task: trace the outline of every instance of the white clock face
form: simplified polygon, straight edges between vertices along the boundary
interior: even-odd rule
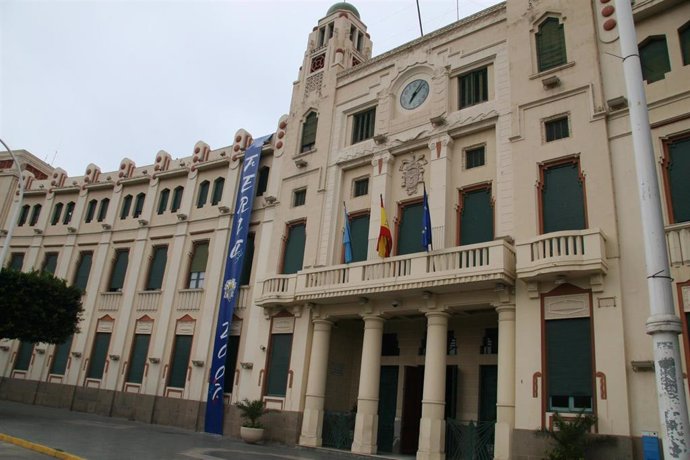
[[[400,103],[403,108],[410,110],[418,107],[427,99],[429,92],[429,85],[427,81],[420,79],[413,81],[406,86],[400,96]]]

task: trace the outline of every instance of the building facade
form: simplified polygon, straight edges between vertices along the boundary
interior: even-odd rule
[[[263,149],[240,295],[232,324],[226,374],[226,434],[237,434],[238,419],[231,402],[262,397],[272,412],[266,417],[269,439],[309,446],[330,446],[364,454],[394,452],[423,458],[531,458],[543,454],[546,444],[534,431],[553,427],[553,413],[593,413],[598,419],[593,431],[611,437],[597,458],[641,458],[641,435],[660,431],[650,337],[644,333],[648,309],[639,207],[615,13],[607,0],[576,2],[509,0],[374,58],[366,26],[353,4],[339,3],[331,7],[309,35],[288,113],[278,119],[275,132]],[[32,344],[3,340],[0,349],[1,397],[196,428],[202,427],[217,312],[242,157],[253,136],[240,128],[230,146],[214,149],[200,141],[191,155],[177,160],[163,150],[145,167],[124,158],[118,171],[104,172],[91,163],[83,176],[73,177],[24,153],[26,193],[6,266],[47,270],[84,289],[82,330],[64,345]],[[676,308],[684,326],[681,341],[684,371],[688,371],[690,289],[690,2],[669,0],[636,1],[634,9],[662,194]],[[15,185],[11,160],[0,158],[3,228],[7,228]],[[393,238],[392,254],[382,258],[376,249],[384,206]],[[427,194],[433,248],[423,250],[424,190]],[[347,218],[353,258],[346,263],[342,235]]]

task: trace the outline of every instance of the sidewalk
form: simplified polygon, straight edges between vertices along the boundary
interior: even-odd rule
[[[279,445],[249,445],[234,439],[159,425],[153,425],[65,410],[5,401],[0,401],[0,433],[19,438],[66,452],[86,459],[111,460],[136,459],[201,459],[208,460],[221,459],[244,460],[296,460],[355,459],[372,458],[354,455],[344,451],[290,447]],[[33,456],[5,457],[10,458],[50,458],[37,454]],[[2,444],[0,451],[1,457],[6,446]]]

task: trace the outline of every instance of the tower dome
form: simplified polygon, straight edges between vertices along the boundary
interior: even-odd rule
[[[336,3],[328,9],[326,16],[328,16],[335,12],[339,10],[345,10],[350,12],[354,14],[358,18],[360,18],[360,15],[357,9],[352,4],[345,2]]]

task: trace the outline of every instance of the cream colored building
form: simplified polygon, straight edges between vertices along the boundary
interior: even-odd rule
[[[279,118],[272,138],[263,149],[259,187],[252,215],[252,247],[231,333],[226,389],[228,404],[242,398],[263,398],[273,411],[266,418],[269,439],[309,446],[330,446],[364,454],[394,452],[423,458],[535,458],[544,453],[545,441],[533,432],[552,426],[552,413],[585,411],[597,415],[596,432],[614,437],[595,458],[641,458],[641,435],[660,431],[650,337],[644,333],[648,310],[638,198],[614,9],[609,1],[509,0],[374,58],[364,19],[350,3],[334,4],[309,35],[288,114]],[[191,155],[177,160],[163,150],[145,167],[123,159],[119,171],[103,172],[93,163],[77,178],[23,153],[34,169],[24,174],[27,191],[7,263],[24,270],[45,268],[85,289],[82,331],[62,346],[3,341],[0,348],[1,397],[202,429],[213,334],[242,155],[252,135],[240,128],[230,146],[213,149],[199,141]],[[690,169],[690,3],[670,0],[643,0],[634,6],[663,197],[677,312],[684,324],[681,346],[687,374],[690,297],[690,196],[687,179]],[[381,258],[376,249],[383,199],[393,238],[392,256]],[[433,250],[424,252],[421,240],[424,187],[428,194]],[[0,188],[8,198],[14,186],[11,164],[1,158]],[[344,202],[349,215],[354,261],[344,263]],[[238,418],[233,406],[227,405],[226,434],[237,434]],[[4,200],[0,212],[6,229],[11,199]]]

